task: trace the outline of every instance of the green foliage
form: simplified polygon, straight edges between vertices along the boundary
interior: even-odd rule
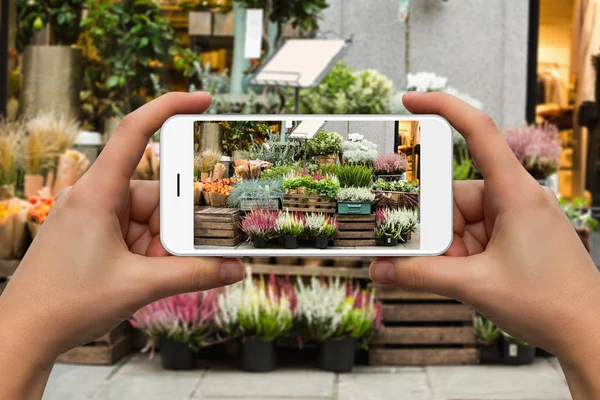
[[[310,176],[302,176],[304,177],[299,177],[288,179],[285,180],[283,184],[283,189],[286,190],[293,190],[295,189],[304,187],[305,188],[310,189],[312,185],[312,181]]]
[[[54,45],[72,45],[76,43],[79,37],[80,30],[81,10],[85,0],[68,0],[64,1],[48,0],[16,0],[17,12],[17,32],[16,43],[17,51],[22,52],[30,42],[35,32],[43,29],[46,24],[50,25]]]
[[[236,184],[227,200],[230,207],[239,208],[243,200],[248,199],[256,200],[260,203],[262,201],[266,202],[271,199],[276,198],[283,199],[283,182],[280,180],[243,180]]]
[[[283,212],[278,215],[276,226],[277,226],[277,231],[280,235],[284,236],[301,237],[305,232],[305,226],[304,222],[298,214],[287,212]]]
[[[486,344],[492,344],[496,342],[500,336],[502,331],[492,322],[487,319],[481,315],[477,315],[473,317],[473,331],[476,336],[480,339],[480,341]]]
[[[372,185],[372,189],[376,190],[389,191],[402,192],[406,192],[410,193],[419,191],[419,184],[415,182],[403,181],[397,181],[387,182],[380,178]]]
[[[108,93],[108,97],[124,115],[136,108],[133,102],[134,94],[144,90],[154,94],[156,87],[151,77],[161,76],[165,71],[164,64],[171,62],[171,53],[175,51],[176,36],[169,20],[162,18],[158,4],[150,0],[126,0],[115,2],[108,0],[87,0],[89,15],[81,24],[92,40],[102,64],[96,79]]]
[[[388,112],[389,98],[393,90],[393,83],[388,78],[374,70],[367,70],[355,73],[352,68],[339,61],[316,88],[304,89],[300,92],[300,111],[304,114],[383,114]]]
[[[334,217],[329,217],[322,213],[307,213],[305,216],[305,229],[310,236],[315,237],[323,237],[334,238],[337,233],[337,223]]]
[[[369,312],[370,311],[362,308],[352,308],[344,315],[341,322],[339,336],[343,334],[347,335],[358,340],[360,348],[367,349],[371,339],[376,332],[376,327],[372,317]]]
[[[299,145],[295,142],[285,141],[281,141],[279,134],[268,132],[265,141],[262,143],[253,143],[247,153],[249,159],[266,161],[271,163],[276,166],[288,165],[294,163],[299,151]]]
[[[297,169],[297,165],[293,164],[282,165],[274,166],[268,170],[262,172],[260,178],[262,180],[273,180],[278,179],[282,180],[285,176],[291,173]]]
[[[467,149],[463,147],[460,151],[458,155],[455,155],[453,162],[453,180],[469,180],[474,179],[475,175],[475,170],[473,166],[473,161],[470,156]]]
[[[309,187],[311,193],[315,193],[319,196],[329,197],[331,198],[335,198],[340,189],[340,185],[336,182],[331,179],[323,179],[319,181],[312,181]]]
[[[263,139],[270,134],[269,128],[266,123],[259,121],[224,121],[220,123],[222,128],[223,136],[222,144],[225,153],[231,154],[232,152],[237,150],[242,151],[248,151],[255,141]]]
[[[512,336],[506,332],[501,330],[500,331],[500,332],[505,341],[510,341],[518,344],[519,345],[527,347],[533,347],[528,343],[520,339],[517,339]]]
[[[579,228],[584,226],[594,231],[597,231],[599,227],[599,221],[592,216],[590,208],[585,212],[582,210],[586,207],[587,201],[581,197],[577,197],[570,201],[560,195],[559,199],[559,203],[566,215],[574,226]]]
[[[339,191],[336,197],[338,202],[348,202],[371,203],[374,201],[375,197],[374,193],[367,187],[358,188],[351,187],[347,188],[344,188]]]
[[[340,152],[343,138],[337,132],[328,132],[322,129],[314,136],[314,138],[306,142],[306,151],[308,156],[324,156],[332,154],[336,154]]]
[[[373,168],[361,165],[346,165],[342,166],[330,166],[326,168],[327,172],[337,176],[342,188],[347,188],[352,187],[356,188],[367,187],[371,184],[373,177]]]

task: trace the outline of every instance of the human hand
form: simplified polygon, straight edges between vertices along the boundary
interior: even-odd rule
[[[430,292],[453,298],[472,306],[511,335],[547,350],[558,356],[564,366],[574,367],[590,357],[600,358],[600,345],[588,340],[597,334],[598,326],[589,323],[600,314],[600,274],[570,223],[559,206],[555,195],[545,189],[528,174],[515,157],[491,118],[445,93],[407,93],[402,100],[412,113],[438,114],[446,118],[465,138],[474,160],[485,181],[463,181],[454,183],[454,241],[445,256],[386,259],[376,259],[371,267],[371,277],[376,281],[399,286],[409,290]]]
[[[41,364],[52,362],[63,352],[96,339],[115,327],[144,305],[160,298],[184,292],[203,290],[236,282],[244,278],[244,268],[240,261],[214,258],[168,257],[159,239],[159,182],[130,180],[150,137],[171,115],[204,112],[212,102],[208,93],[173,93],[164,95],[125,117],[105,148],[89,171],[72,187],[63,192],[0,299],[0,327],[4,339],[0,339],[0,355],[18,354],[22,357],[32,357]]]

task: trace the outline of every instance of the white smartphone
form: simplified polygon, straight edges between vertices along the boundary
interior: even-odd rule
[[[160,135],[161,158],[160,179],[160,237],[165,250],[179,256],[262,257],[279,256],[302,257],[383,257],[439,255],[449,248],[453,237],[453,200],[452,187],[453,149],[451,127],[445,119],[432,115],[407,116],[385,115],[176,115],[163,125]]]

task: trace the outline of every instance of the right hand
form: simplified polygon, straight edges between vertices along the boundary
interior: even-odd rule
[[[600,361],[600,346],[589,339],[598,336],[600,309],[600,274],[552,192],[546,190],[526,172],[508,146],[491,118],[452,96],[442,93],[407,93],[403,99],[405,106],[415,114],[437,114],[447,119],[465,138],[473,158],[485,180],[454,182],[454,241],[445,256],[386,259],[376,259],[371,267],[371,276],[376,281],[396,285],[409,290],[430,292],[457,299],[472,306],[511,335],[556,354],[564,365],[574,365],[591,356]]]

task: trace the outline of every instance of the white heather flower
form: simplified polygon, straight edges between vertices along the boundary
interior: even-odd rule
[[[446,77],[439,76],[434,73],[424,72],[414,73],[407,73],[407,86],[408,90],[421,92],[436,91],[440,91],[444,89],[447,84],[448,78]]]

